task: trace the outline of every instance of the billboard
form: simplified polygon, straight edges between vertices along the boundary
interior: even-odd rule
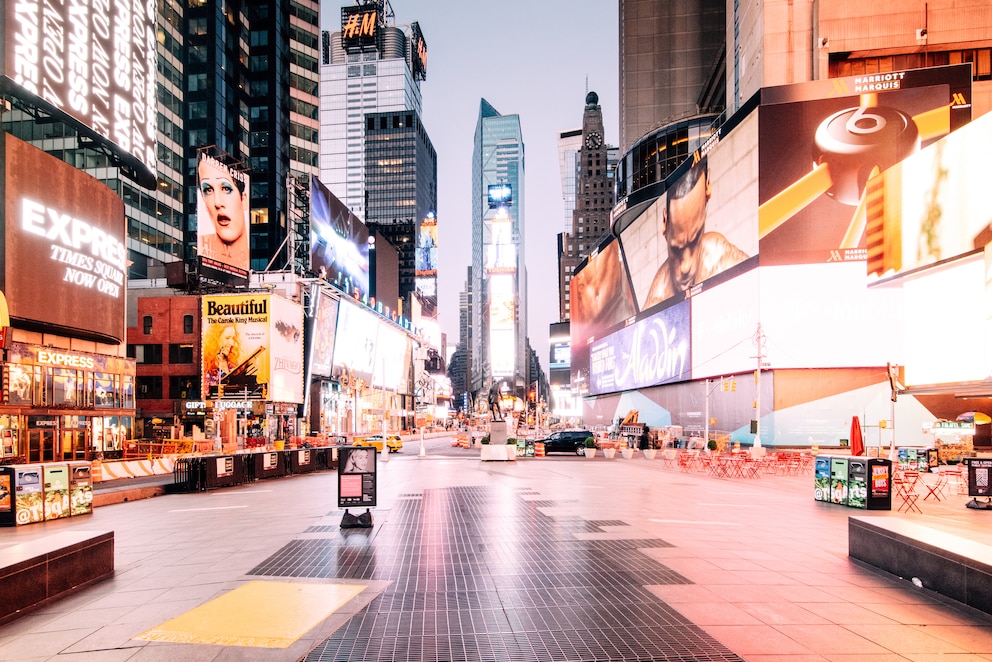
[[[515,337],[516,301],[514,290],[514,276],[510,274],[495,274],[489,278],[489,358],[491,375],[495,377],[507,377],[514,375],[515,354]]]
[[[415,271],[415,276],[435,276],[437,272],[438,253],[437,234],[437,219],[432,215],[422,220],[418,229]]]
[[[507,207],[511,205],[513,201],[512,188],[510,184],[504,183],[490,184],[487,189],[488,195],[488,205],[490,209],[495,209],[501,207]]]
[[[341,45],[348,52],[370,47],[375,47],[378,43],[380,29],[384,26],[385,14],[382,0],[366,0],[362,5],[341,8]]]
[[[836,79],[764,90],[759,111],[760,173],[758,209],[761,265],[774,265],[866,260],[864,187],[871,173],[886,169],[970,121],[970,65],[961,65]]]
[[[622,391],[687,380],[691,374],[690,302],[684,301],[623,328],[589,346],[589,395],[597,395],[617,391]]]
[[[4,200],[2,221],[3,235],[0,277],[0,288],[6,295],[10,316],[16,323],[44,328],[62,334],[116,344],[124,340],[127,259],[124,205],[118,194],[91,176],[8,134],[0,134],[0,162],[4,165],[0,182],[0,199]]]
[[[513,241],[513,220],[506,214],[505,209],[501,209],[489,223],[490,239],[485,248],[485,268],[487,274],[500,273],[512,273],[516,271],[517,254],[515,245]]]
[[[281,297],[268,294],[244,295],[206,295],[202,297],[202,379],[204,399],[226,398],[265,399],[276,402],[303,403],[303,307]]]
[[[412,365],[412,344],[407,334],[365,307],[342,299],[339,304],[338,319],[334,352],[334,366],[348,373],[354,379],[360,379],[367,384],[380,388],[394,389],[406,393],[410,393],[410,381],[409,370]]]
[[[311,175],[311,225],[310,233],[311,269],[322,278],[346,293],[363,297],[369,294],[369,232],[367,227],[313,175]]]
[[[992,145],[992,116],[985,115],[881,173],[868,183],[867,234],[870,239],[868,249],[868,273],[880,277],[904,273],[983,248],[992,241],[992,228],[989,211],[992,207],[992,191],[988,184],[988,173],[992,167],[992,156],[987,148],[975,147]]]
[[[321,291],[318,298],[313,323],[313,330],[311,336],[311,368],[314,375],[325,377],[332,377],[334,343],[337,323],[338,301],[325,292]]]
[[[250,198],[249,177],[245,174],[202,152],[197,163],[197,244],[198,254],[204,264],[227,273],[247,277],[249,265],[249,224]]]
[[[707,153],[696,156],[677,170],[667,182],[666,192],[626,225],[620,232],[620,243],[639,311],[646,311],[671,299],[679,299],[698,294],[705,282],[729,271],[758,253],[757,226],[753,211],[757,205],[758,179],[758,145],[756,137],[757,121],[750,115],[727,134],[709,143]],[[753,260],[736,271],[753,266]]]
[[[411,27],[412,61],[414,77],[419,80],[426,80],[428,52],[426,42],[418,22],[412,22]]]
[[[91,137],[110,145],[143,186],[154,188],[157,157],[156,38],[157,4],[141,0],[95,0],[83,3],[10,1],[2,4],[2,56],[0,60],[0,80],[5,90],[66,120]]]

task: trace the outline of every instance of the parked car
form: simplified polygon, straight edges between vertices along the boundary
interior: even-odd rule
[[[595,438],[594,434],[587,430],[565,430],[554,432],[546,438],[538,441],[544,443],[545,453],[556,452],[566,452],[581,455],[585,455],[585,442],[587,438]]]
[[[362,446],[375,447],[379,452],[383,452],[383,435],[379,434],[375,434],[365,437],[356,437],[353,441],[353,446]],[[385,444],[388,448],[390,452],[396,452],[403,448],[403,444],[402,440],[398,435],[392,434],[386,435]]]

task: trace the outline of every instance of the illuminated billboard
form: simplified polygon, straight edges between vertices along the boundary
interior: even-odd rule
[[[197,253],[204,264],[215,269],[238,276],[247,277],[249,266],[250,189],[248,175],[227,165],[205,153],[201,153],[197,167]]]
[[[124,205],[118,194],[91,176],[8,134],[0,133],[0,162],[4,165],[0,182],[0,197],[4,202],[2,224],[4,228],[0,290],[6,294],[10,318],[17,323],[44,328],[62,334],[116,344],[123,340],[125,323],[127,256]]]
[[[350,295],[365,296],[369,294],[369,232],[367,227],[313,175],[311,175],[311,218],[310,231],[311,269],[323,279]]]
[[[501,207],[511,206],[513,201],[512,188],[508,183],[499,183],[497,184],[492,184],[488,186],[488,205],[490,209],[495,209]]]
[[[571,368],[573,384],[586,384],[589,376],[589,344],[604,336],[613,328],[635,315],[636,309],[616,239],[610,238],[586,258],[585,264],[574,274],[570,282],[571,316]],[[582,395],[587,394],[583,386],[573,387]]]
[[[223,398],[264,399],[275,402],[303,403],[303,310],[298,304],[278,296],[267,294],[243,295],[206,295],[202,297],[202,379],[204,399]]]
[[[639,311],[646,311],[673,298],[677,300],[696,294],[707,286],[706,282],[728,272],[758,253],[757,227],[754,212],[757,202],[758,178],[758,146],[755,138],[756,120],[752,114],[713,145],[707,153],[680,167],[667,183],[667,191],[625,226],[620,233],[620,243]],[[753,267],[754,260],[733,272]]]
[[[985,115],[934,144],[916,153],[869,181],[867,194],[871,204],[867,207],[868,273],[882,277],[903,273],[984,248],[992,239],[988,174],[992,165],[992,155],[987,147],[992,144],[992,117]]]
[[[416,276],[434,276],[437,272],[437,257],[438,253],[437,234],[437,219],[432,216],[422,220],[418,229],[416,260]]]
[[[508,377],[514,375],[515,353],[515,336],[516,300],[514,292],[514,277],[509,274],[497,274],[489,277],[489,352],[490,371],[493,377]]]
[[[589,394],[596,395],[688,380],[691,373],[690,302],[682,302],[652,315],[589,345]]]
[[[317,302],[316,311],[313,321],[313,331],[311,335],[311,366],[312,374],[324,377],[332,377],[334,343],[337,321],[338,301],[326,292],[321,292]]]
[[[427,63],[428,53],[426,42],[418,22],[413,22],[411,25],[412,60],[414,77],[419,80],[426,80]]]
[[[154,188],[157,156],[156,40],[157,4],[141,0],[76,2],[33,2],[10,0],[3,3],[2,42],[3,55],[0,59],[0,80],[6,90],[65,119],[93,138],[110,145],[143,186]]]
[[[487,274],[500,273],[512,273],[516,271],[517,254],[512,232],[513,226],[512,220],[503,209],[499,214],[489,222],[489,241],[485,246],[485,268]]]
[[[334,365],[338,370],[348,373],[352,379],[360,379],[369,385],[395,390],[406,393],[410,391],[409,371],[412,365],[412,345],[409,337],[401,330],[367,308],[341,299],[339,309],[334,354]]]
[[[864,187],[873,172],[886,169],[970,121],[970,65],[961,65],[836,79],[763,90],[759,112],[760,176],[758,201],[760,265],[837,262],[866,260]]]
[[[362,5],[341,7],[341,45],[347,52],[377,46],[381,28],[385,25],[384,9],[382,0],[366,0]]]

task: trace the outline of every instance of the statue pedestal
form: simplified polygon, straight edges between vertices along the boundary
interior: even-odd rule
[[[481,446],[481,460],[486,461],[510,461],[516,459],[516,446],[507,444],[506,442],[508,437],[506,421],[493,421],[490,425],[490,442]]]

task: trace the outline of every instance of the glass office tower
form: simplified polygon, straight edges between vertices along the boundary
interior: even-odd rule
[[[475,133],[472,166],[472,289],[475,304],[472,309],[472,326],[479,331],[472,337],[471,368],[472,391],[488,390],[496,381],[504,392],[525,398],[528,377],[526,276],[524,242],[525,230],[523,207],[524,197],[524,149],[519,115],[502,115],[482,98]]]

